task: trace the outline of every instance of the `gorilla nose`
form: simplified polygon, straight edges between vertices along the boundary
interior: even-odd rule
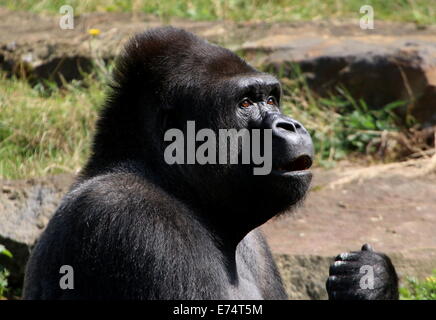
[[[304,127],[298,122],[292,119],[288,118],[278,118],[277,120],[273,122],[273,126],[272,127],[274,133],[274,130],[282,130],[297,133],[300,131],[305,131]]]
[[[275,165],[278,169],[289,171],[296,171],[308,169],[311,167],[313,161],[314,153],[312,140],[309,133],[301,123],[291,118],[279,113],[271,114],[265,118],[266,126],[272,129],[273,143],[273,153]]]

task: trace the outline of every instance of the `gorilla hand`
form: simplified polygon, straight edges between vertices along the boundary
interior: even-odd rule
[[[399,295],[398,290],[398,277],[389,257],[384,254],[375,252],[370,245],[365,244],[360,251],[355,252],[343,253],[337,256],[334,263],[330,266],[329,277],[326,283],[326,287],[328,294],[330,300],[389,300],[398,299]]]

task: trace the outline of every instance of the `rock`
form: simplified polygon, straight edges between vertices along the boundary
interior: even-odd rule
[[[282,277],[283,282],[288,295],[289,299],[294,300],[324,300],[328,299],[327,293],[325,287],[325,283],[327,279],[330,265],[334,259],[331,257],[327,257],[311,255],[301,255],[275,254],[274,257]]]
[[[83,75],[92,70],[94,64],[102,65],[114,59],[119,53],[123,45],[133,34],[163,24],[156,17],[140,15],[134,19],[131,14],[115,13],[91,13],[75,17],[73,30],[64,30],[59,27],[59,16],[45,16],[24,12],[10,11],[4,8],[0,8],[0,69],[4,70],[9,74],[14,74],[31,80],[40,79],[50,79],[60,84],[64,81],[70,81],[74,79],[81,79]],[[192,22],[180,20],[173,24],[196,32],[216,41],[223,37],[223,28],[214,22]],[[92,35],[87,32],[91,28],[100,30],[98,35]]]
[[[428,36],[416,39],[412,37],[402,36],[349,36],[345,37],[319,36],[309,36],[302,34],[297,36],[293,35],[276,35],[257,41],[244,44],[246,52],[260,51],[267,52],[267,55],[257,61],[257,65],[263,65],[268,70],[286,77],[293,77],[297,65],[305,77],[310,88],[323,97],[333,93],[337,93],[336,88],[343,85],[355,100],[363,99],[369,107],[380,108],[392,102],[399,101],[405,101],[404,107],[396,109],[404,120],[407,115],[411,115],[425,127],[436,123],[436,36]]]
[[[24,270],[30,251],[42,231],[45,227],[72,181],[72,177],[68,175],[61,175],[42,180],[10,181],[0,180],[0,244],[2,244],[13,254],[13,258],[10,259],[4,256],[0,256],[0,263],[12,272],[9,281],[11,287],[20,288],[22,285]]]

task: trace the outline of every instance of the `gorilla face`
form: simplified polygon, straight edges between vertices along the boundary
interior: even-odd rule
[[[272,172],[266,176],[253,176],[251,185],[260,191],[253,191],[253,195],[263,196],[270,200],[267,206],[261,209],[266,210],[280,211],[295,204],[303,198],[310,184],[311,174],[308,170],[312,166],[313,148],[311,137],[305,128],[297,121],[283,114],[280,109],[280,98],[281,90],[279,82],[273,77],[269,75],[258,73],[250,76],[240,77],[234,90],[245,97],[238,105],[237,118],[250,129],[270,129],[272,133]]]
[[[266,150],[262,139],[255,141],[251,133],[252,148],[256,142],[259,150],[272,155],[272,169],[268,175],[253,175],[255,164],[242,164],[242,150],[239,144],[238,164],[228,164],[177,165],[172,169],[179,174],[177,179],[182,179],[199,196],[195,198],[202,202],[201,206],[210,208],[211,204],[225,212],[237,212],[242,215],[247,215],[259,225],[278,213],[296,204],[304,198],[311,180],[310,168],[313,160],[313,147],[310,135],[301,123],[283,114],[280,109],[281,88],[277,78],[257,71],[244,63],[235,55],[227,51],[227,59],[221,61],[221,72],[225,72],[225,77],[213,73],[203,76],[196,89],[183,96],[178,99],[182,104],[166,113],[171,120],[169,128],[179,127],[186,134],[186,121],[195,121],[197,131],[204,128],[212,129],[218,137],[219,129],[248,129],[250,133],[254,130],[272,130],[272,150]],[[240,62],[239,70],[225,69],[231,61],[234,69],[235,61]],[[206,64],[215,62],[205,59],[201,61],[205,70],[212,69]],[[196,99],[192,100],[191,95],[195,92]],[[253,201],[253,199],[262,199],[262,201]]]
[[[271,175],[276,176],[285,177],[300,176],[310,174],[307,170],[311,167],[313,155],[313,147],[310,135],[304,127],[297,121],[287,116],[283,115],[280,109],[280,102],[281,88],[279,82],[273,77],[266,74],[259,73],[247,76],[237,77],[236,84],[233,86],[234,90],[235,101],[239,100],[237,104],[237,111],[235,116],[240,124],[244,127],[250,129],[259,129],[264,130],[269,128],[272,132],[272,171]]]
[[[252,139],[252,144],[260,144],[258,148],[264,152],[272,152],[272,171],[266,175],[253,175],[253,163],[247,166],[241,165],[241,154],[237,165],[231,165],[220,171],[221,175],[202,188],[222,199],[232,199],[231,203],[233,208],[238,207],[239,213],[249,209],[251,218],[259,211],[259,216],[256,220],[261,224],[274,215],[296,204],[304,198],[311,180],[311,172],[307,169],[311,167],[313,159],[313,145],[310,135],[301,123],[283,114],[280,109],[281,88],[277,79],[270,75],[258,72],[252,72],[245,74],[236,74],[229,79],[222,80],[218,86],[221,91],[217,94],[228,98],[225,106],[218,104],[214,105],[213,109],[226,114],[216,115],[216,119],[222,119],[221,128],[249,129],[251,133],[254,129],[271,130],[272,136],[272,150],[266,150],[262,138],[259,142]],[[214,177],[210,171],[216,168],[206,167],[209,171],[201,176]],[[263,199],[263,201],[253,201],[253,199]],[[190,176],[196,173],[191,171]]]

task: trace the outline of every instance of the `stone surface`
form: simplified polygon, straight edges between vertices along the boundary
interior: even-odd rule
[[[113,60],[120,51],[123,45],[133,34],[162,24],[156,17],[143,15],[133,18],[131,14],[113,13],[93,13],[75,17],[74,22],[74,29],[64,30],[59,27],[59,16],[46,16],[23,12],[10,11],[0,7],[0,68],[31,80],[36,78],[51,79],[59,83],[64,80],[68,81],[81,78],[83,72],[89,71],[95,62]],[[216,41],[223,35],[223,29],[213,22],[190,22],[177,20],[172,24],[185,28]],[[98,29],[100,33],[93,37],[87,31],[92,28]]]
[[[62,175],[43,179],[32,179],[20,181],[12,181],[0,180],[0,243],[13,253],[13,260],[4,256],[0,256],[0,263],[8,268],[12,272],[9,281],[12,286],[21,287],[25,264],[28,258],[30,251],[36,240],[47,224],[63,196],[67,191],[72,180],[72,177],[67,175]]]
[[[279,268],[285,288],[288,294],[289,299],[294,300],[324,300],[328,299],[327,293],[325,287],[325,283],[327,279],[330,264],[334,261],[333,257],[320,256],[316,255],[280,254],[274,254],[275,260]]]

